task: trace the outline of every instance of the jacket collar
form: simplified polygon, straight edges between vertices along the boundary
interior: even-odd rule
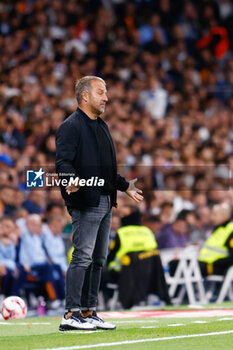
[[[86,121],[91,123],[95,122],[94,123],[96,122],[98,118],[96,119],[92,119],[84,112],[78,107],[76,111],[78,114],[79,115],[83,117]]]

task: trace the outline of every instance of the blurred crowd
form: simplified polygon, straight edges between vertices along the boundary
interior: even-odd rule
[[[211,205],[225,202],[233,208],[233,185],[231,181],[233,169],[233,75],[233,0],[156,0],[65,0],[6,0],[0,2],[0,217],[0,244],[7,240],[16,245],[19,238],[23,241],[25,226],[32,215],[38,215],[43,225],[49,226],[53,219],[59,217],[60,232],[71,233],[69,215],[66,211],[58,188],[31,191],[26,188],[26,169],[39,169],[54,166],[55,152],[55,134],[58,127],[78,106],[74,96],[74,85],[76,80],[85,75],[99,75],[107,82],[109,102],[103,117],[108,124],[116,146],[119,171],[127,178],[138,177],[138,187],[143,188],[145,200],[140,206],[144,224],[160,235],[171,224],[185,237],[180,244],[201,243],[212,230]],[[129,200],[121,193],[118,197],[118,208],[113,217],[113,231],[120,227],[120,220],[124,213],[124,206]],[[6,234],[2,227],[6,216],[13,227]],[[42,229],[32,233],[42,236]]]

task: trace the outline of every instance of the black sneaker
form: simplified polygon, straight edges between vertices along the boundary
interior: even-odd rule
[[[116,329],[116,326],[110,323],[106,322],[99,317],[97,315],[95,311],[93,311],[93,314],[84,318],[88,323],[96,326],[98,330],[99,329],[108,330],[112,330]]]
[[[70,318],[66,319],[64,314],[61,323],[59,327],[59,331],[69,331],[74,330],[96,330],[97,328],[95,325],[90,323],[85,319],[81,316],[79,312],[74,312]]]

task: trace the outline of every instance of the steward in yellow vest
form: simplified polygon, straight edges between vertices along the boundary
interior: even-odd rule
[[[212,234],[205,242],[203,246],[200,251],[198,259],[202,274],[204,275],[219,274],[223,275],[230,266],[233,265],[233,223],[231,220],[231,207],[227,204],[218,204],[213,207],[211,213],[211,220],[215,226]]]
[[[154,233],[146,226],[133,225],[129,225],[123,227],[118,230],[115,239],[111,242],[110,247],[110,254],[108,258],[108,265],[109,269],[113,269],[120,272],[122,264],[127,264],[127,258],[125,257],[127,253],[132,252],[137,252],[141,251],[146,252],[156,250],[157,244]],[[114,259],[111,261],[111,257]],[[158,256],[158,250],[157,253]]]
[[[110,252],[107,261],[108,268],[110,273],[114,273],[119,286],[119,298],[124,308],[129,308],[141,301],[145,300],[146,296],[150,294],[157,294],[160,298],[168,304],[170,304],[170,299],[168,295],[168,291],[164,276],[164,273],[154,233],[147,227],[141,225],[141,218],[140,213],[135,206],[126,206],[130,209],[130,213],[122,219],[122,227],[118,230],[114,239],[110,244]]]

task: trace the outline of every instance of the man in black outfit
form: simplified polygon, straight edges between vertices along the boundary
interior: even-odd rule
[[[61,331],[87,329],[116,329],[115,325],[103,321],[96,315],[96,307],[102,267],[107,256],[111,217],[111,208],[116,205],[116,196],[117,190],[121,190],[138,203],[142,200],[141,190],[137,189],[134,184],[137,178],[128,182],[117,173],[116,155],[112,139],[106,124],[99,116],[105,109],[105,105],[108,100],[105,81],[95,76],[86,76],[77,81],[75,91],[79,108],[61,124],[56,135],[56,168],[61,180],[66,179],[69,183],[67,187],[61,186],[61,192],[68,210],[72,218],[73,243],[74,249],[71,262],[66,276],[66,311],[59,328]],[[99,182],[91,186],[87,185],[89,179],[102,179],[103,186],[98,186]],[[79,183],[69,181],[70,177],[79,178]],[[85,186],[81,186],[81,179],[87,181]]]

